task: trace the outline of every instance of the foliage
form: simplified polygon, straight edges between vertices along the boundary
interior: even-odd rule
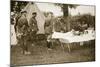
[[[74,8],[74,9],[79,5],[74,4],[76,5],[70,4],[60,4],[58,3],[54,5],[59,6],[60,6],[63,12],[63,17],[65,17],[69,16],[69,8],[72,8],[70,9]]]
[[[26,1],[11,1],[11,11],[14,11],[19,12],[26,6],[28,2]]]
[[[70,28],[73,29],[74,29],[78,30],[79,26],[79,24],[82,24],[82,22],[86,22],[84,23],[87,24],[87,27],[94,27],[95,29],[95,16],[93,16],[89,14],[83,14],[85,15],[75,16],[74,16],[69,19],[70,21],[69,20],[70,24]],[[81,27],[80,26],[80,28],[81,28]]]

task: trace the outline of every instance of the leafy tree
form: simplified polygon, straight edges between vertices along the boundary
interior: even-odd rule
[[[29,3],[26,1],[11,1],[11,11],[21,12],[20,11]]]
[[[93,16],[89,14],[85,14],[78,16],[79,15],[71,17],[70,19],[70,23],[71,29],[73,29],[78,30],[79,26],[79,24],[82,24],[82,22],[86,22],[84,23],[88,25],[88,27],[92,27],[95,28],[95,16]]]
[[[80,19],[81,23],[83,20],[87,25],[88,23],[88,28],[90,26],[95,27],[95,16],[93,16],[90,14],[85,14],[81,16]]]

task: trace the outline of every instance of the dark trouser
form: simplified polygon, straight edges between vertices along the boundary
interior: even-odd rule
[[[20,46],[22,48],[23,52],[25,51],[29,51],[29,47],[30,45],[28,41],[28,36],[23,36],[23,34],[19,40]]]
[[[47,47],[50,48],[51,48],[52,43],[50,42],[52,41],[48,41],[48,40],[52,39],[50,38],[50,34],[46,34],[47,39]]]
[[[35,42],[36,42],[36,31],[31,31],[29,36],[30,38],[30,42],[31,44]]]
[[[47,42],[47,47],[50,48],[51,48],[51,44],[53,44],[51,42]]]

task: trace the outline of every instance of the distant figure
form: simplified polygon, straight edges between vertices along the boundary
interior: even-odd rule
[[[31,44],[33,44],[34,43],[36,39],[36,35],[39,29],[38,28],[37,22],[36,18],[37,14],[38,13],[34,12],[33,11],[32,16],[29,21],[29,28],[30,34]]]
[[[47,46],[49,48],[51,48],[51,42],[50,41],[53,30],[53,21],[54,23],[53,13],[51,11],[50,14],[49,12],[46,20],[44,26],[45,33],[47,37],[47,43],[48,41]]]
[[[15,24],[15,26],[14,26],[16,34],[17,34],[17,27],[18,21],[21,16],[21,14],[22,13],[18,12],[16,14],[15,21],[16,19]]]
[[[13,12],[11,12],[11,45],[16,45],[17,43],[16,35],[14,27],[15,25],[16,20],[15,19],[15,13]]]
[[[75,23],[77,24],[74,28],[75,31],[79,31],[79,34],[77,35],[80,35],[84,33],[84,29],[85,31],[88,27],[89,26],[85,23],[87,22],[81,21],[83,22],[79,22]]]
[[[23,54],[30,54],[29,49],[28,50],[29,45],[27,44],[28,36],[27,38],[28,34],[28,26],[29,28],[28,23],[26,16],[27,12],[26,11],[22,11],[21,14],[21,16],[18,20],[16,28],[17,26],[17,38],[21,48],[22,48],[23,52]]]
[[[54,26],[53,24],[54,30],[54,32],[65,32],[66,29],[64,21],[62,18],[58,17],[59,18],[55,19]]]
[[[84,20],[81,24],[81,26],[83,30],[83,31],[87,29],[88,27],[88,25]]]
[[[15,13],[13,12],[11,12],[11,25],[14,25],[15,17]]]

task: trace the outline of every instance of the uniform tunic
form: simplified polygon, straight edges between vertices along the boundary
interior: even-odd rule
[[[38,30],[37,21],[35,18],[36,17],[31,17],[29,21],[29,25],[30,35],[31,42],[34,42],[36,39],[36,34]]]
[[[20,44],[21,48],[26,51],[28,51],[28,45],[29,47],[28,40],[29,40],[28,33],[28,28],[29,28],[27,19],[25,18],[27,17],[21,16],[18,20],[17,24],[16,28],[17,26],[17,34],[18,44]]]

